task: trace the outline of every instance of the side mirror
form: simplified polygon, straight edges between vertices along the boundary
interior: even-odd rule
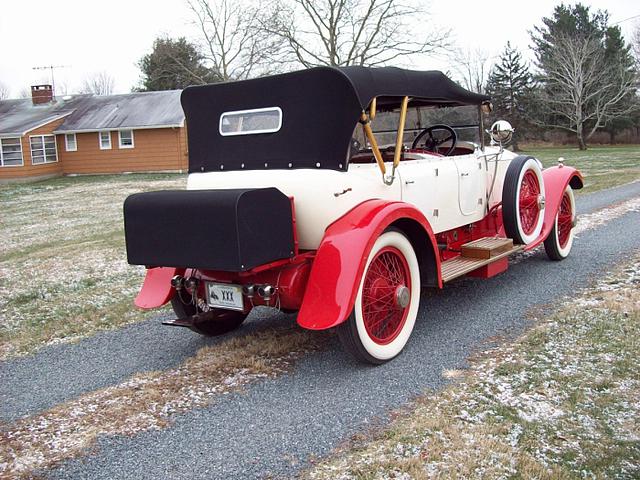
[[[510,142],[515,131],[509,122],[504,120],[498,120],[493,124],[488,132],[495,143],[502,146]]]

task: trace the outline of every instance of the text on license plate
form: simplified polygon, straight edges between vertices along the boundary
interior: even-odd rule
[[[244,308],[242,292],[242,287],[237,285],[208,282],[206,284],[207,301],[209,306],[219,308],[237,310],[243,310]]]

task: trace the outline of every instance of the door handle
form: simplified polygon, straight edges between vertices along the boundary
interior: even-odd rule
[[[406,180],[405,183],[405,185],[413,184],[416,182],[413,180]]]
[[[464,177],[469,176],[469,173],[461,173],[461,176]]]

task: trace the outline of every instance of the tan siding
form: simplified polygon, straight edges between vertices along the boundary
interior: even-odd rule
[[[61,153],[59,141],[57,138],[58,156],[58,162],[32,165],[31,161],[30,142],[29,138],[33,135],[46,135],[50,134],[61,125],[64,119],[58,119],[43,126],[29,132],[21,138],[23,158],[23,167],[14,166],[4,167],[0,167],[0,180],[5,179],[29,177],[35,177],[51,175],[58,175],[62,174]]]
[[[184,128],[180,128],[179,134],[181,162],[182,170],[187,171],[188,169],[188,149],[187,136],[187,132],[186,121]]]
[[[134,148],[119,149],[117,130],[111,130],[111,149],[102,151],[99,147],[99,132],[80,133],[76,134],[77,144],[77,152],[64,152],[64,135],[59,135],[58,143],[60,156],[62,160],[64,174],[115,173],[139,171],[185,170],[187,164],[183,138],[185,135],[184,128],[160,128],[156,129],[134,130]]]

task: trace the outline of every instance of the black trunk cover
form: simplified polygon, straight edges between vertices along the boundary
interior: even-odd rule
[[[252,189],[162,191],[133,194],[126,199],[124,205],[125,234],[128,262],[135,265],[194,268],[227,271],[244,271],[269,262],[294,256],[294,242],[291,200],[276,188]]]

